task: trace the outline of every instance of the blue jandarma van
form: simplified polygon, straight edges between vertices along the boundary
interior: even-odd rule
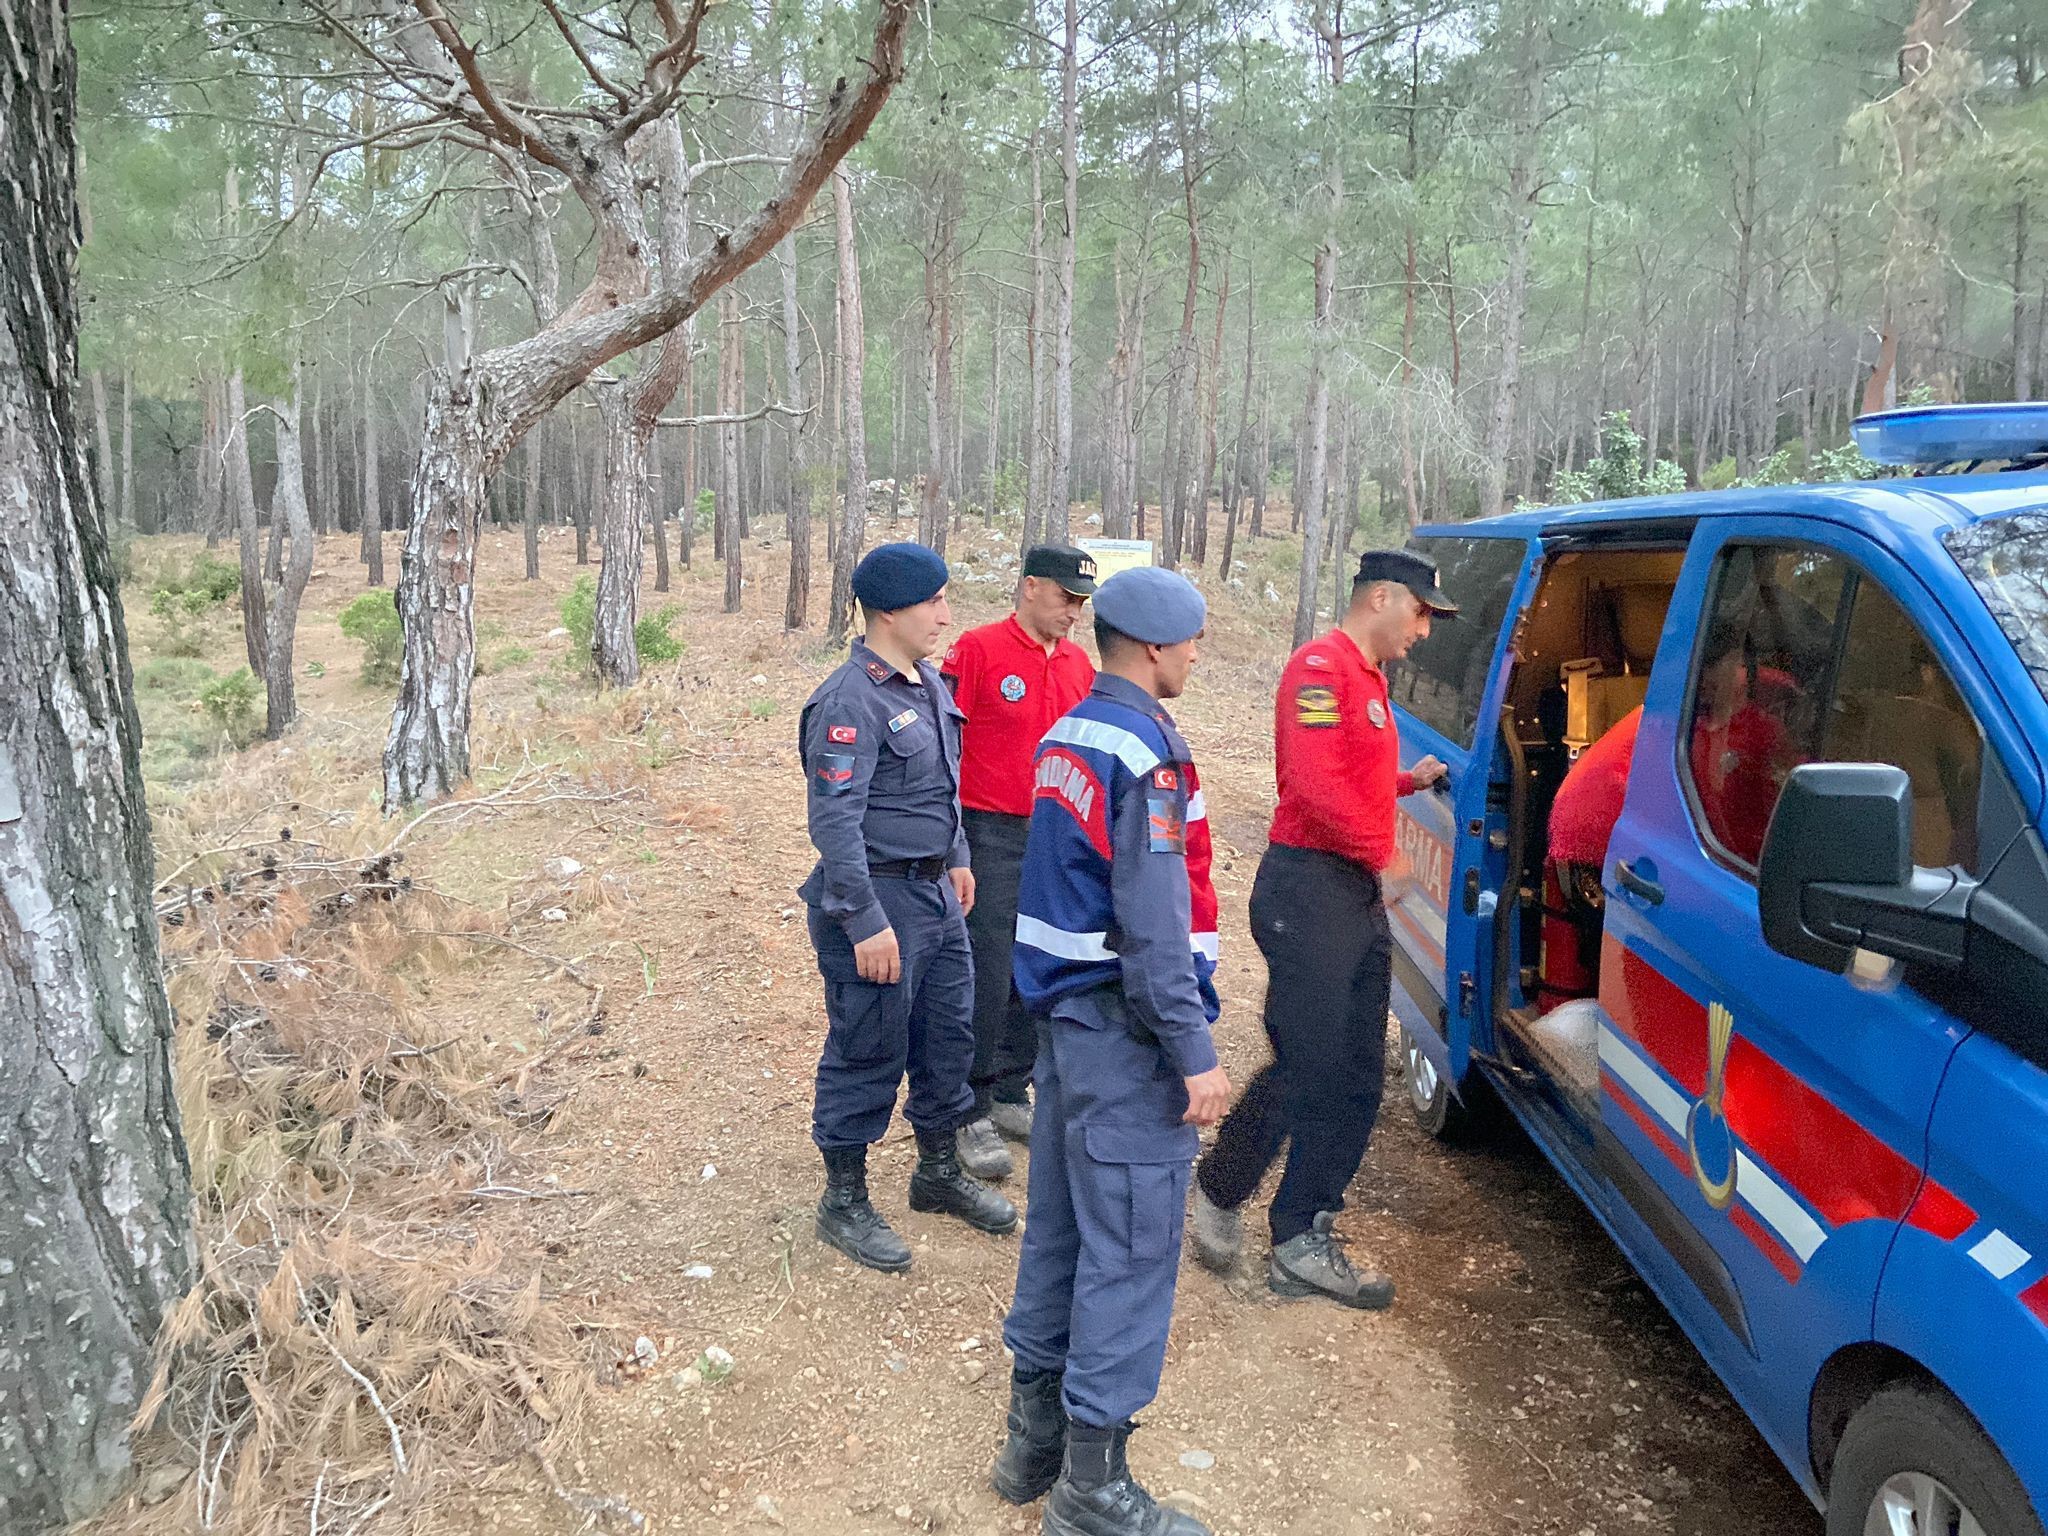
[[[1504,1102],[1658,1293],[1840,1536],[2041,1536],[2048,1503],[2048,620],[2048,406],[1903,409],[1862,419],[1855,436],[1869,457],[1918,471],[1910,479],[1748,490],[1526,512],[1416,532],[1463,612],[1389,670],[1406,756],[1434,753],[1452,766],[1446,788],[1404,800],[1398,835],[1416,878],[1390,905],[1397,945],[1395,1007],[1413,1110],[1429,1132],[1450,1141],[1484,1101]],[[1605,859],[1570,879],[1548,858],[1551,805],[1575,760],[1619,724],[1636,740]]]

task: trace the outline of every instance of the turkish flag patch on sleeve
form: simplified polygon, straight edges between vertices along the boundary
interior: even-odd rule
[[[828,742],[835,744],[852,745],[857,743],[857,727],[850,725],[828,725],[827,734]]]

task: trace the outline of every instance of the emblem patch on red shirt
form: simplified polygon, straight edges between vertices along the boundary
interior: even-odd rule
[[[1026,684],[1019,674],[1011,673],[1004,677],[999,686],[1002,697],[1013,703],[1021,701],[1026,693]]]
[[[1372,699],[1367,702],[1366,710],[1368,718],[1374,727],[1383,729],[1387,723],[1387,716],[1385,708],[1378,699]]]
[[[1303,657],[1304,665],[1311,668],[1327,669],[1330,664],[1328,659],[1319,653],[1311,652]]]
[[[1175,791],[1179,786],[1178,776],[1173,768],[1162,766],[1155,770],[1152,781],[1155,788],[1166,791]]]
[[[1295,701],[1298,723],[1306,728],[1325,728],[1337,725],[1341,719],[1334,689],[1318,685],[1310,685],[1297,688]]]
[[[830,743],[850,745],[857,743],[857,728],[849,725],[829,725],[827,732],[827,738]]]

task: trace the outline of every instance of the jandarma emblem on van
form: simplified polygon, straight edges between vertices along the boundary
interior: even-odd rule
[[[1733,1014],[1721,1003],[1713,1003],[1707,1011],[1708,1054],[1707,1077],[1703,1098],[1693,1104],[1686,1123],[1686,1139],[1695,1178],[1710,1206],[1723,1211],[1732,1203],[1738,1181],[1735,1139],[1724,1109],[1726,1065],[1734,1029]]]

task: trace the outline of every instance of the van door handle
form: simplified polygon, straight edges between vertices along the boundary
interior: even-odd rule
[[[1664,898],[1664,890],[1661,884],[1638,873],[1628,860],[1619,860],[1615,865],[1616,876],[1621,886],[1627,891],[1652,905],[1660,905]]]

